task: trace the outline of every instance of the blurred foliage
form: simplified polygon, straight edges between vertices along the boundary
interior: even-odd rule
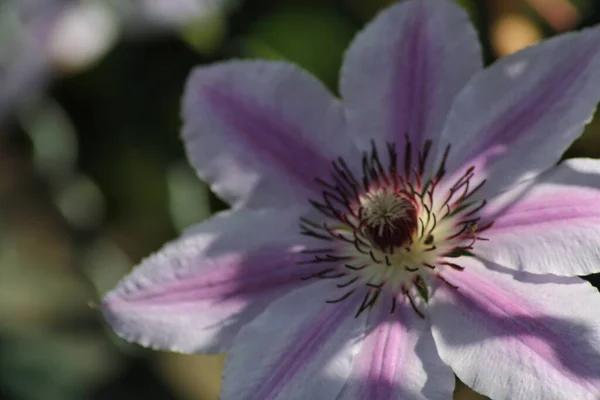
[[[145,256],[190,225],[197,223],[226,206],[212,195],[187,164],[179,137],[179,108],[183,85],[192,66],[235,57],[283,59],[299,64],[319,77],[335,92],[342,55],[353,35],[379,10],[391,1],[385,0],[252,0],[230,2],[228,12],[213,9],[172,25],[161,24],[159,29],[148,29],[148,22],[131,24],[136,12],[124,15],[109,11],[121,35],[105,56],[75,70],[60,69],[49,57],[42,77],[29,90],[11,98],[10,111],[4,119],[0,92],[0,398],[9,400],[144,399],[216,399],[223,357],[185,356],[147,351],[119,340],[107,329],[95,307],[100,297]],[[525,0],[484,2],[461,0],[478,27],[488,63],[505,50],[526,46],[538,36],[519,32],[539,32],[540,37],[553,34],[550,23]],[[13,9],[0,2],[0,84],[6,86],[15,75],[9,75],[1,59],[24,43],[7,41],[22,27]],[[600,123],[597,119],[565,155],[600,157]],[[570,29],[599,22],[600,8],[596,2],[576,0],[577,20]],[[508,31],[494,28],[517,13],[519,23]],[[459,386],[457,398],[476,398],[463,387]],[[130,26],[144,26],[144,34]]]
[[[317,76],[333,90],[336,90],[338,68],[331,67],[341,65],[343,52],[356,30],[355,24],[342,14],[344,10],[330,3],[316,0],[300,2],[281,2],[275,7],[269,9],[251,22],[245,34],[238,39],[238,49],[242,57],[277,59],[284,59],[300,65]]]

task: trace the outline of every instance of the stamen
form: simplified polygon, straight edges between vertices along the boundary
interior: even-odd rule
[[[408,179],[410,175],[411,169],[411,153],[412,155],[411,143],[408,137],[408,135],[405,135],[406,144],[405,148],[404,169],[404,174],[406,179]]]
[[[344,288],[351,285],[352,284],[356,282],[359,278],[358,276],[357,276],[346,282],[341,284],[339,284],[335,285],[339,288]]]
[[[391,300],[392,300],[390,312],[390,314],[393,314],[395,312],[397,299],[396,296],[392,296]]]
[[[473,188],[469,194],[464,197],[463,201],[465,201],[469,198],[481,188],[485,184],[487,180],[483,179],[475,188]]]
[[[423,319],[425,318],[425,316],[417,307],[413,299],[408,290],[405,289],[404,288],[403,293],[408,299],[413,309],[417,314],[417,315]]]
[[[369,172],[367,155],[365,154],[364,153],[362,160],[363,181],[363,185],[365,192],[367,192],[368,193],[370,189]]]
[[[355,318],[357,318],[363,312],[368,309],[372,308],[372,307],[375,303],[381,292],[381,290],[373,290],[375,291],[368,290],[356,314],[355,313]],[[372,296],[370,294],[374,293]]]
[[[388,150],[388,154],[390,159],[389,165],[389,169],[390,175],[393,179],[394,186],[393,187],[396,192],[399,188],[399,178],[397,172],[397,155],[394,144],[388,142],[386,145]]]
[[[345,275],[347,274],[342,272],[340,273],[331,273],[334,271],[323,271],[323,272],[315,274],[314,275],[315,278],[324,279],[335,279],[339,278],[347,276]]]
[[[339,157],[338,161],[346,175],[342,174],[342,175],[347,176],[351,181],[352,186],[355,186],[359,184],[354,176],[354,175],[348,167],[346,163],[343,158]]]
[[[354,245],[356,250],[365,255],[369,254],[369,252],[361,247],[362,243],[362,241],[355,235]],[[368,244],[364,244],[365,248],[367,245]]]
[[[494,221],[492,221],[482,227],[478,227],[477,232],[478,233],[480,233],[492,227],[494,223]]]
[[[382,263],[381,262],[381,260],[378,260],[375,256],[373,250],[371,250],[370,249],[369,254],[372,260],[378,264]]]
[[[301,280],[308,280],[316,278],[319,273],[315,273],[305,277],[302,277]],[[324,273],[328,272],[333,271],[333,268],[330,268],[320,271],[320,273]]]
[[[382,177],[386,186],[390,186],[390,182],[386,174],[380,161],[374,141],[371,141],[372,146],[372,150],[371,163],[377,168],[377,172],[376,175],[377,175]]]
[[[445,175],[446,171],[445,167],[447,160],[451,148],[451,144],[447,145],[443,154],[442,160],[440,164],[439,168],[435,175],[435,179],[434,180],[435,184],[440,181],[443,176]]]
[[[357,289],[352,289],[352,290],[346,293],[342,296],[339,298],[332,300],[326,300],[326,303],[333,304],[340,302],[344,300],[354,293],[356,290]]]
[[[444,277],[438,274],[437,277],[441,280],[447,285],[453,289],[458,289],[458,286],[455,285],[446,280]]]
[[[419,152],[419,157],[418,155],[419,161],[418,160],[419,169],[419,175],[422,176],[424,172],[425,168],[426,161],[431,148],[432,142],[431,140],[426,140],[424,147],[423,153]]]
[[[359,266],[361,267],[356,267],[349,264],[344,264],[345,267],[354,271],[359,271],[364,269],[368,267],[370,265],[366,264]]]
[[[323,248],[319,249],[306,249],[301,251],[301,253],[307,254],[320,253],[327,253],[332,252],[335,250],[332,248]]]
[[[390,313],[394,313],[399,294],[407,297],[416,314],[424,318],[409,290],[414,286],[424,301],[428,302],[429,292],[424,276],[428,274],[436,277],[453,289],[459,288],[448,281],[439,272],[445,266],[460,272],[465,268],[451,260],[470,254],[477,241],[486,239],[479,234],[492,227],[493,221],[480,225],[480,213],[487,203],[485,199],[469,200],[484,185],[485,179],[473,187],[476,177],[475,166],[470,166],[460,173],[450,186],[444,181],[451,145],[446,146],[434,174],[427,175],[429,158],[434,147],[432,140],[426,140],[420,149],[414,149],[409,136],[405,135],[403,166],[398,170],[398,153],[394,143],[385,143],[385,152],[380,153],[375,141],[371,141],[371,149],[363,153],[355,175],[346,160],[340,157],[333,161],[330,178],[315,177],[322,190],[319,199],[309,199],[314,209],[321,214],[321,219],[300,218],[300,233],[313,239],[327,241],[325,246],[301,250],[309,259],[297,261],[299,265],[318,264],[326,267],[301,279],[341,279],[335,287],[350,290],[326,303],[338,303],[351,296],[361,284],[367,289],[355,316],[372,308],[381,296],[391,296]],[[387,152],[387,161],[380,157]],[[440,187],[450,188],[440,193]]]
[[[449,262],[443,262],[442,265],[446,265],[450,267],[460,271],[464,270],[464,267],[461,266],[457,264]]]
[[[464,217],[468,217],[475,214],[481,210],[487,204],[487,200],[483,199],[485,200],[481,201],[479,205],[474,209],[466,214],[464,214]]]

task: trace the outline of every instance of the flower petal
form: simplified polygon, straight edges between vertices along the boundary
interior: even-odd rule
[[[533,273],[549,273],[569,276],[590,274],[600,271],[600,161],[589,159],[571,159],[543,174],[530,184],[524,184],[510,190],[492,201],[484,210],[482,217],[494,220],[494,225],[482,235],[490,240],[478,242],[474,249],[474,253],[484,258],[510,268]]]
[[[232,205],[261,206],[286,206],[301,201],[321,190],[314,177],[329,176],[332,159],[353,154],[354,146],[344,135],[344,117],[340,103],[314,77],[292,65],[279,62],[253,61],[233,61],[195,69],[189,79],[184,97],[183,114],[185,123],[183,134],[188,156],[202,178],[211,181],[213,190]]]
[[[484,264],[472,257],[463,257],[458,264],[465,266],[465,271],[443,270],[442,275],[451,285],[440,282],[433,294],[430,307],[433,334],[441,358],[450,366],[461,380],[476,391],[495,399],[598,399],[600,395],[600,299],[600,293],[588,283],[579,278],[532,275],[517,273],[512,277],[506,268],[490,263]]]
[[[167,245],[159,252],[146,259],[105,298],[102,306],[105,317],[117,334],[126,340],[161,349],[185,352],[215,352],[227,350],[233,338],[242,325],[251,320],[283,292],[301,284],[301,278],[314,272],[311,267],[297,265],[297,260],[306,259],[300,252],[308,242],[295,234],[297,221],[294,214],[288,210],[262,211],[239,212],[215,217]]]
[[[352,373],[338,400],[363,399],[375,400],[402,399],[444,400],[452,398],[455,380],[453,371],[441,361],[430,331],[429,323],[417,315],[411,307],[405,303],[398,305],[392,315],[388,306],[380,307],[378,312],[372,312],[368,321],[366,337],[355,359]]]
[[[337,294],[334,286],[329,282],[319,282],[297,290],[275,302],[263,313],[239,332],[226,362],[221,399],[226,400],[286,400],[303,399],[328,400],[335,399],[341,390],[352,368],[352,360],[360,341],[365,325],[365,316],[354,318],[357,305],[348,299],[338,304],[326,304],[326,300]]]
[[[344,103],[348,110],[349,126],[362,148],[368,148],[373,137],[378,142],[404,142],[406,134],[411,140],[414,148],[420,148],[424,141],[438,135],[442,128],[453,98],[472,76],[481,69],[481,56],[477,35],[470,23],[467,15],[461,8],[449,1],[419,0],[403,2],[390,7],[373,20],[355,39],[347,51],[341,75],[340,89]]]
[[[556,163],[569,145],[580,135],[585,124],[590,120],[600,98],[600,27],[562,35],[503,58],[474,77],[455,99],[442,135],[442,141],[452,145],[447,171],[457,171],[473,164],[482,179],[487,177],[487,183],[477,195],[485,197],[500,192],[522,180],[533,178]]]

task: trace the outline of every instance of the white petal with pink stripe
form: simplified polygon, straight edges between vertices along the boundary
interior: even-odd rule
[[[202,178],[212,183],[212,189],[234,206],[262,207],[285,207],[293,203],[305,204],[306,198],[320,191],[313,179],[329,171],[331,160],[344,155],[354,155],[354,144],[344,136],[345,121],[341,105],[317,79],[291,64],[265,61],[232,61],[195,69],[187,83],[183,106],[184,127],[183,134],[188,157]]]
[[[479,73],[463,88],[453,103],[445,126],[440,138],[444,145],[451,144],[453,148],[448,167],[450,173],[473,164],[479,172],[479,179],[487,178],[487,183],[478,196],[485,198],[509,188],[522,180],[533,178],[555,164],[567,148],[581,133],[585,125],[590,121],[600,97],[600,27],[562,35],[503,58]]]
[[[352,372],[338,400],[356,400],[360,399],[379,400],[401,399],[406,400],[446,400],[452,397],[455,381],[453,372],[439,357],[428,322],[418,316],[403,297],[392,315],[386,307],[380,306],[369,315],[363,343],[355,359]]]
[[[509,274],[510,270],[488,263],[484,264],[473,257],[461,259],[465,271],[448,270],[443,273],[445,280],[457,288],[441,282],[433,294],[430,309],[433,334],[440,356],[454,371],[460,379],[473,389],[494,399],[600,399],[600,293],[588,283],[578,278],[559,277],[548,275]]]
[[[569,276],[590,274],[598,271],[600,263],[600,247],[597,242],[600,235],[600,161],[589,159],[571,159],[540,176],[534,181],[516,187],[490,202],[482,213],[482,217],[495,221],[493,226],[484,233],[489,240],[478,243],[474,251],[479,256],[513,269],[536,273],[549,273]]]
[[[352,301],[339,305],[324,303],[333,288],[329,282],[319,282],[293,292],[274,303],[262,314],[240,331],[226,363],[224,378],[227,383],[223,389],[221,400],[332,400],[339,394],[351,371],[354,357],[361,344],[365,325],[365,316],[353,317],[356,306]]]
[[[226,351],[240,328],[261,312],[272,301],[306,282],[300,279],[310,272],[310,265],[300,269],[295,263],[304,258],[300,251],[310,243],[310,239],[299,237],[292,227],[297,225],[297,215],[291,210],[279,211],[244,211],[216,216],[180,238],[164,246],[162,250],[144,260],[135,270],[103,299],[103,313],[117,334],[125,339],[155,348],[189,353]],[[278,224],[264,224],[265,219],[278,221]]]
[[[426,0],[422,1],[408,1],[393,5],[378,16],[354,39],[346,53],[340,79],[340,89],[348,117],[350,132],[363,150],[369,148],[371,139],[381,142],[402,142],[407,135],[418,149],[425,141],[439,135],[454,97],[473,75],[481,69],[480,47],[476,33],[463,9],[449,1]]]

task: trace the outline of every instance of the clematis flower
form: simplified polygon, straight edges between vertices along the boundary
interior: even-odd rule
[[[341,73],[339,101],[310,75],[285,62],[233,61],[197,68],[190,77],[184,99],[184,141],[189,159],[199,173],[232,208],[191,229],[147,259],[104,298],[103,313],[118,335],[127,340],[158,349],[189,353],[228,352],[221,399],[451,399],[455,374],[474,390],[496,399],[596,399],[600,397],[600,292],[576,276],[600,271],[600,161],[576,158],[556,165],[562,154],[589,121],[600,98],[600,30],[596,28],[559,36],[505,58],[482,71],[477,37],[464,12],[450,1],[414,0],[393,5],[378,16],[349,46]]]

